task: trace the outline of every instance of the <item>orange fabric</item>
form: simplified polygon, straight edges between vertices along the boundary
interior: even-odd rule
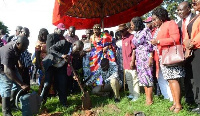
[[[168,46],[174,45],[174,40],[177,46],[178,45],[180,44],[179,38],[180,40],[180,35],[179,31],[178,26],[175,22],[174,20],[170,20],[172,21],[167,21],[163,23],[160,27],[160,31],[159,31],[156,39],[160,41],[160,44],[157,45],[157,47],[159,51],[160,55],[162,55],[162,49],[164,49],[168,48]],[[156,75],[158,78],[159,66],[159,57],[157,53],[156,52],[154,57],[156,58],[154,58],[156,62]]]
[[[196,49],[200,48],[200,16],[198,16],[198,17],[194,22],[192,28],[191,37],[191,41],[194,46],[195,50]],[[186,32],[185,36],[186,34],[185,40],[190,39],[187,32]]]
[[[160,55],[162,55],[162,49],[165,49],[169,47],[167,46],[174,45],[174,40],[175,42],[175,44],[178,45],[180,44],[180,35],[179,31],[178,26],[175,22],[174,20],[170,20],[172,21],[167,21],[163,23],[160,27],[160,31],[159,31],[156,39],[160,41],[160,45],[159,43],[157,46],[159,50]]]

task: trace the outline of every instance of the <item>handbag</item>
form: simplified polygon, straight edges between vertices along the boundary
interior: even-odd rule
[[[169,46],[168,49],[166,49],[162,50],[162,64],[166,66],[176,66],[183,65],[183,64],[185,60],[183,48],[183,45],[177,45],[176,46],[175,41],[173,38],[174,44],[173,46]]]

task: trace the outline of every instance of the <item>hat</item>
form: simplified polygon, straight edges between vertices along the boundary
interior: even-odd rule
[[[59,23],[57,26],[57,28],[61,29],[62,30],[66,30],[65,25],[63,23]]]
[[[87,38],[87,36],[86,35],[82,35],[82,38]]]
[[[101,25],[99,24],[94,24],[93,29],[101,29]]]
[[[120,30],[128,29],[127,25],[125,24],[127,23],[123,23],[123,24],[118,25],[118,30],[116,31],[122,31]]]
[[[149,17],[145,20],[143,21],[146,23],[150,23],[152,21],[152,17]]]

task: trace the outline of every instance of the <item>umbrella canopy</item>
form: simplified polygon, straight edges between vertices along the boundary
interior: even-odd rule
[[[101,23],[102,19],[104,23],[104,27],[112,27],[117,25],[123,23],[129,22],[133,17],[137,16],[141,16],[154,8],[162,3],[163,0],[55,0],[55,2],[53,14],[53,24],[56,25],[61,22],[64,23],[67,28],[71,26],[75,26],[77,30],[78,29],[90,29],[92,28],[94,24]]]

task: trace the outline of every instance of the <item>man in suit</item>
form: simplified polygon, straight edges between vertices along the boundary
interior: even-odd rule
[[[195,16],[195,14],[191,12],[191,6],[189,2],[185,1],[181,3],[180,3],[178,7],[177,6],[178,15],[181,19],[178,23],[179,28],[181,37],[180,42],[183,43],[185,36],[185,34],[187,30],[187,26],[190,22]],[[194,103],[194,94],[192,90],[193,85],[192,87],[193,80],[191,75],[192,73],[191,60],[191,58],[187,59],[187,60],[185,64],[185,68],[186,74],[184,79],[183,77],[184,81],[185,97],[186,102],[190,104],[193,103]]]
[[[48,52],[50,47],[56,43],[57,42],[61,40],[64,40],[65,39],[63,35],[64,34],[66,29],[64,24],[63,23],[59,23],[57,26],[57,27],[54,31],[54,33],[50,34],[47,36],[46,46],[47,54]]]
[[[63,59],[62,60],[67,60],[69,57],[69,55],[79,54],[83,49],[84,45],[82,41],[75,41],[71,47],[71,43],[66,41],[67,40],[61,40],[56,43],[57,44],[52,45],[49,49],[48,55],[43,59],[43,63],[45,70],[45,80],[43,89],[41,93],[41,95],[43,98],[43,104],[45,103],[47,98],[50,87],[52,80],[53,76],[55,80],[54,80],[57,92],[58,92],[59,99],[61,104],[66,107],[67,105],[67,84],[67,63],[64,61],[64,64],[59,67],[56,67],[55,64],[59,62],[56,61]],[[70,54],[70,50],[71,48],[71,53]]]

